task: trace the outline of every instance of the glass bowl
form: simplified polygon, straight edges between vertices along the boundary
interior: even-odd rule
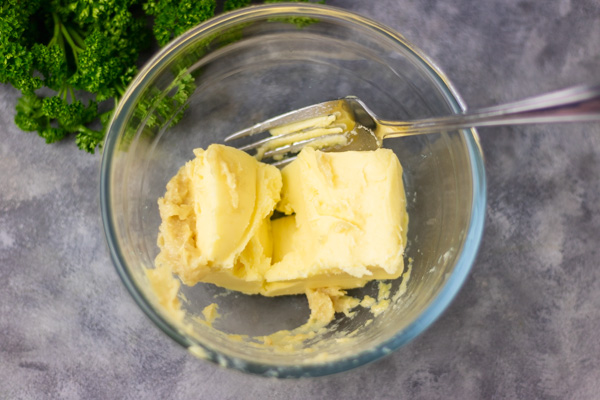
[[[289,377],[319,376],[339,372],[374,361],[406,344],[424,330],[442,313],[462,285],[473,263],[482,234],[486,194],[483,159],[475,129],[388,140],[383,145],[395,151],[403,166],[410,222],[405,260],[411,274],[391,282],[391,305],[377,317],[369,309],[357,306],[353,318],[340,314],[327,330],[289,347],[263,344],[260,339],[277,331],[294,329],[306,322],[309,312],[305,296],[266,297],[242,295],[208,284],[182,286],[179,294],[185,316],[183,321],[162,305],[147,278],[146,269],[152,269],[159,250],[156,243],[160,219],[156,200],[165,194],[165,185],[184,163],[193,158],[192,149],[222,142],[226,135],[281,113],[348,95],[358,96],[382,119],[409,119],[463,112],[464,105],[444,74],[423,53],[393,30],[359,15],[330,7],[298,3],[258,6],[223,15],[194,28],[163,48],[140,72],[125,93],[114,114],[104,148],[101,173],[101,209],[107,243],[116,269],[135,301],[157,326],[195,355],[227,367],[266,376]],[[217,302],[220,316],[212,325],[200,322],[203,308]],[[379,285],[374,282],[348,293],[358,298],[370,295],[377,298]]]

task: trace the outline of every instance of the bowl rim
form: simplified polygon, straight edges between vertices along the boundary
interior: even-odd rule
[[[184,335],[172,326],[153,307],[150,302],[137,286],[128,269],[116,239],[110,200],[110,169],[117,140],[116,135],[127,119],[123,112],[139,95],[145,83],[167,62],[169,54],[175,51],[197,36],[205,34],[225,23],[239,23],[250,18],[288,15],[304,15],[328,17],[372,30],[376,34],[386,36],[399,44],[420,61],[443,94],[455,113],[465,112],[466,105],[446,75],[430,58],[398,32],[376,21],[353,12],[330,6],[306,3],[275,4],[251,6],[217,16],[195,27],[169,43],[147,62],[130,84],[118,104],[108,128],[101,164],[100,189],[100,206],[106,244],[118,275],[137,304],[153,323],[174,340],[196,355],[223,366],[259,375],[286,378],[323,376],[349,370],[377,360],[408,343],[429,327],[448,307],[464,283],[475,260],[482,238],[484,226],[487,190],[483,154],[476,129],[462,129],[461,134],[465,140],[472,165],[471,174],[473,188],[471,216],[463,247],[454,270],[440,291],[427,307],[413,322],[390,338],[371,349],[332,362],[297,365],[279,365],[252,361],[217,352],[203,343],[197,343]]]

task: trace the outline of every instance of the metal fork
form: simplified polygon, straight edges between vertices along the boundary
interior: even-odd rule
[[[307,145],[327,151],[374,150],[382,146],[383,139],[421,134],[428,134],[475,127],[543,123],[551,123],[600,120],[600,84],[573,87],[518,101],[454,115],[409,121],[391,121],[379,119],[358,97],[351,96],[310,106],[280,115],[228,136],[225,142],[268,131],[271,136],[239,148],[246,151],[254,151],[258,159],[272,158],[271,164],[282,166],[292,161],[295,157],[283,157],[298,152]]]

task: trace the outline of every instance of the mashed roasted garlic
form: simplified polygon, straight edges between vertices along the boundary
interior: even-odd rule
[[[368,281],[398,278],[404,270],[403,259],[408,221],[401,166],[394,152],[385,148],[372,151],[324,152],[305,147],[296,159],[282,170],[260,162],[246,153],[230,147],[214,144],[205,149],[194,149],[195,158],[184,165],[168,184],[165,196],[158,201],[162,222],[158,239],[160,253],[155,260],[158,269],[168,269],[187,285],[205,282],[245,293],[272,296],[306,293],[311,310],[311,320],[327,323],[333,319],[335,312],[347,312],[359,303],[346,295],[345,290],[364,286]],[[270,220],[275,209],[285,216]]]

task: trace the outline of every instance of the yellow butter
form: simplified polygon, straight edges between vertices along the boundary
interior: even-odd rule
[[[404,270],[403,257],[408,219],[402,177],[402,167],[392,150],[380,149],[375,151],[327,153],[308,148],[303,149],[296,159],[282,170],[260,162],[242,151],[222,145],[211,145],[206,150],[198,149],[194,151],[196,158],[185,164],[168,184],[165,196],[158,201],[162,221],[158,239],[160,252],[156,259],[157,269],[171,271],[186,285],[205,282],[245,293],[272,296],[292,294],[306,294],[311,308],[311,322],[325,323],[332,319],[335,312],[344,312],[347,316],[359,301],[345,295],[345,289],[361,287],[371,280],[398,278]],[[274,208],[288,215],[271,221]]]
[[[209,282],[247,293],[258,293],[261,289],[264,272],[270,265],[272,249],[269,218],[280,197],[281,177],[279,170],[272,166],[257,162],[252,156],[233,148],[221,145],[210,145],[206,151],[200,149],[194,150],[196,158],[185,164],[168,184],[165,196],[158,201],[162,222],[159,232],[158,245],[161,251],[156,260],[156,266],[167,266],[187,285],[193,285],[200,281]]]
[[[168,266],[163,266],[152,269],[146,269],[146,276],[155,296],[157,302],[162,306],[166,313],[170,315],[174,318],[179,321],[183,320],[185,312],[183,311],[178,295],[180,287],[180,282],[173,278],[171,270]]]
[[[213,322],[221,316],[218,312],[218,305],[215,303],[211,303],[211,304],[207,306],[202,310],[202,314],[204,318],[205,322],[212,326]]]
[[[273,221],[273,264],[266,273],[267,291],[272,287],[273,294],[301,293],[308,289],[331,286],[344,289],[359,287],[374,279],[395,279],[403,272],[403,257],[408,219],[405,209],[406,202],[402,180],[402,167],[392,150],[380,149],[376,151],[328,153],[306,148],[301,152],[296,160],[282,170],[283,180],[282,198],[277,210],[294,215]]]

